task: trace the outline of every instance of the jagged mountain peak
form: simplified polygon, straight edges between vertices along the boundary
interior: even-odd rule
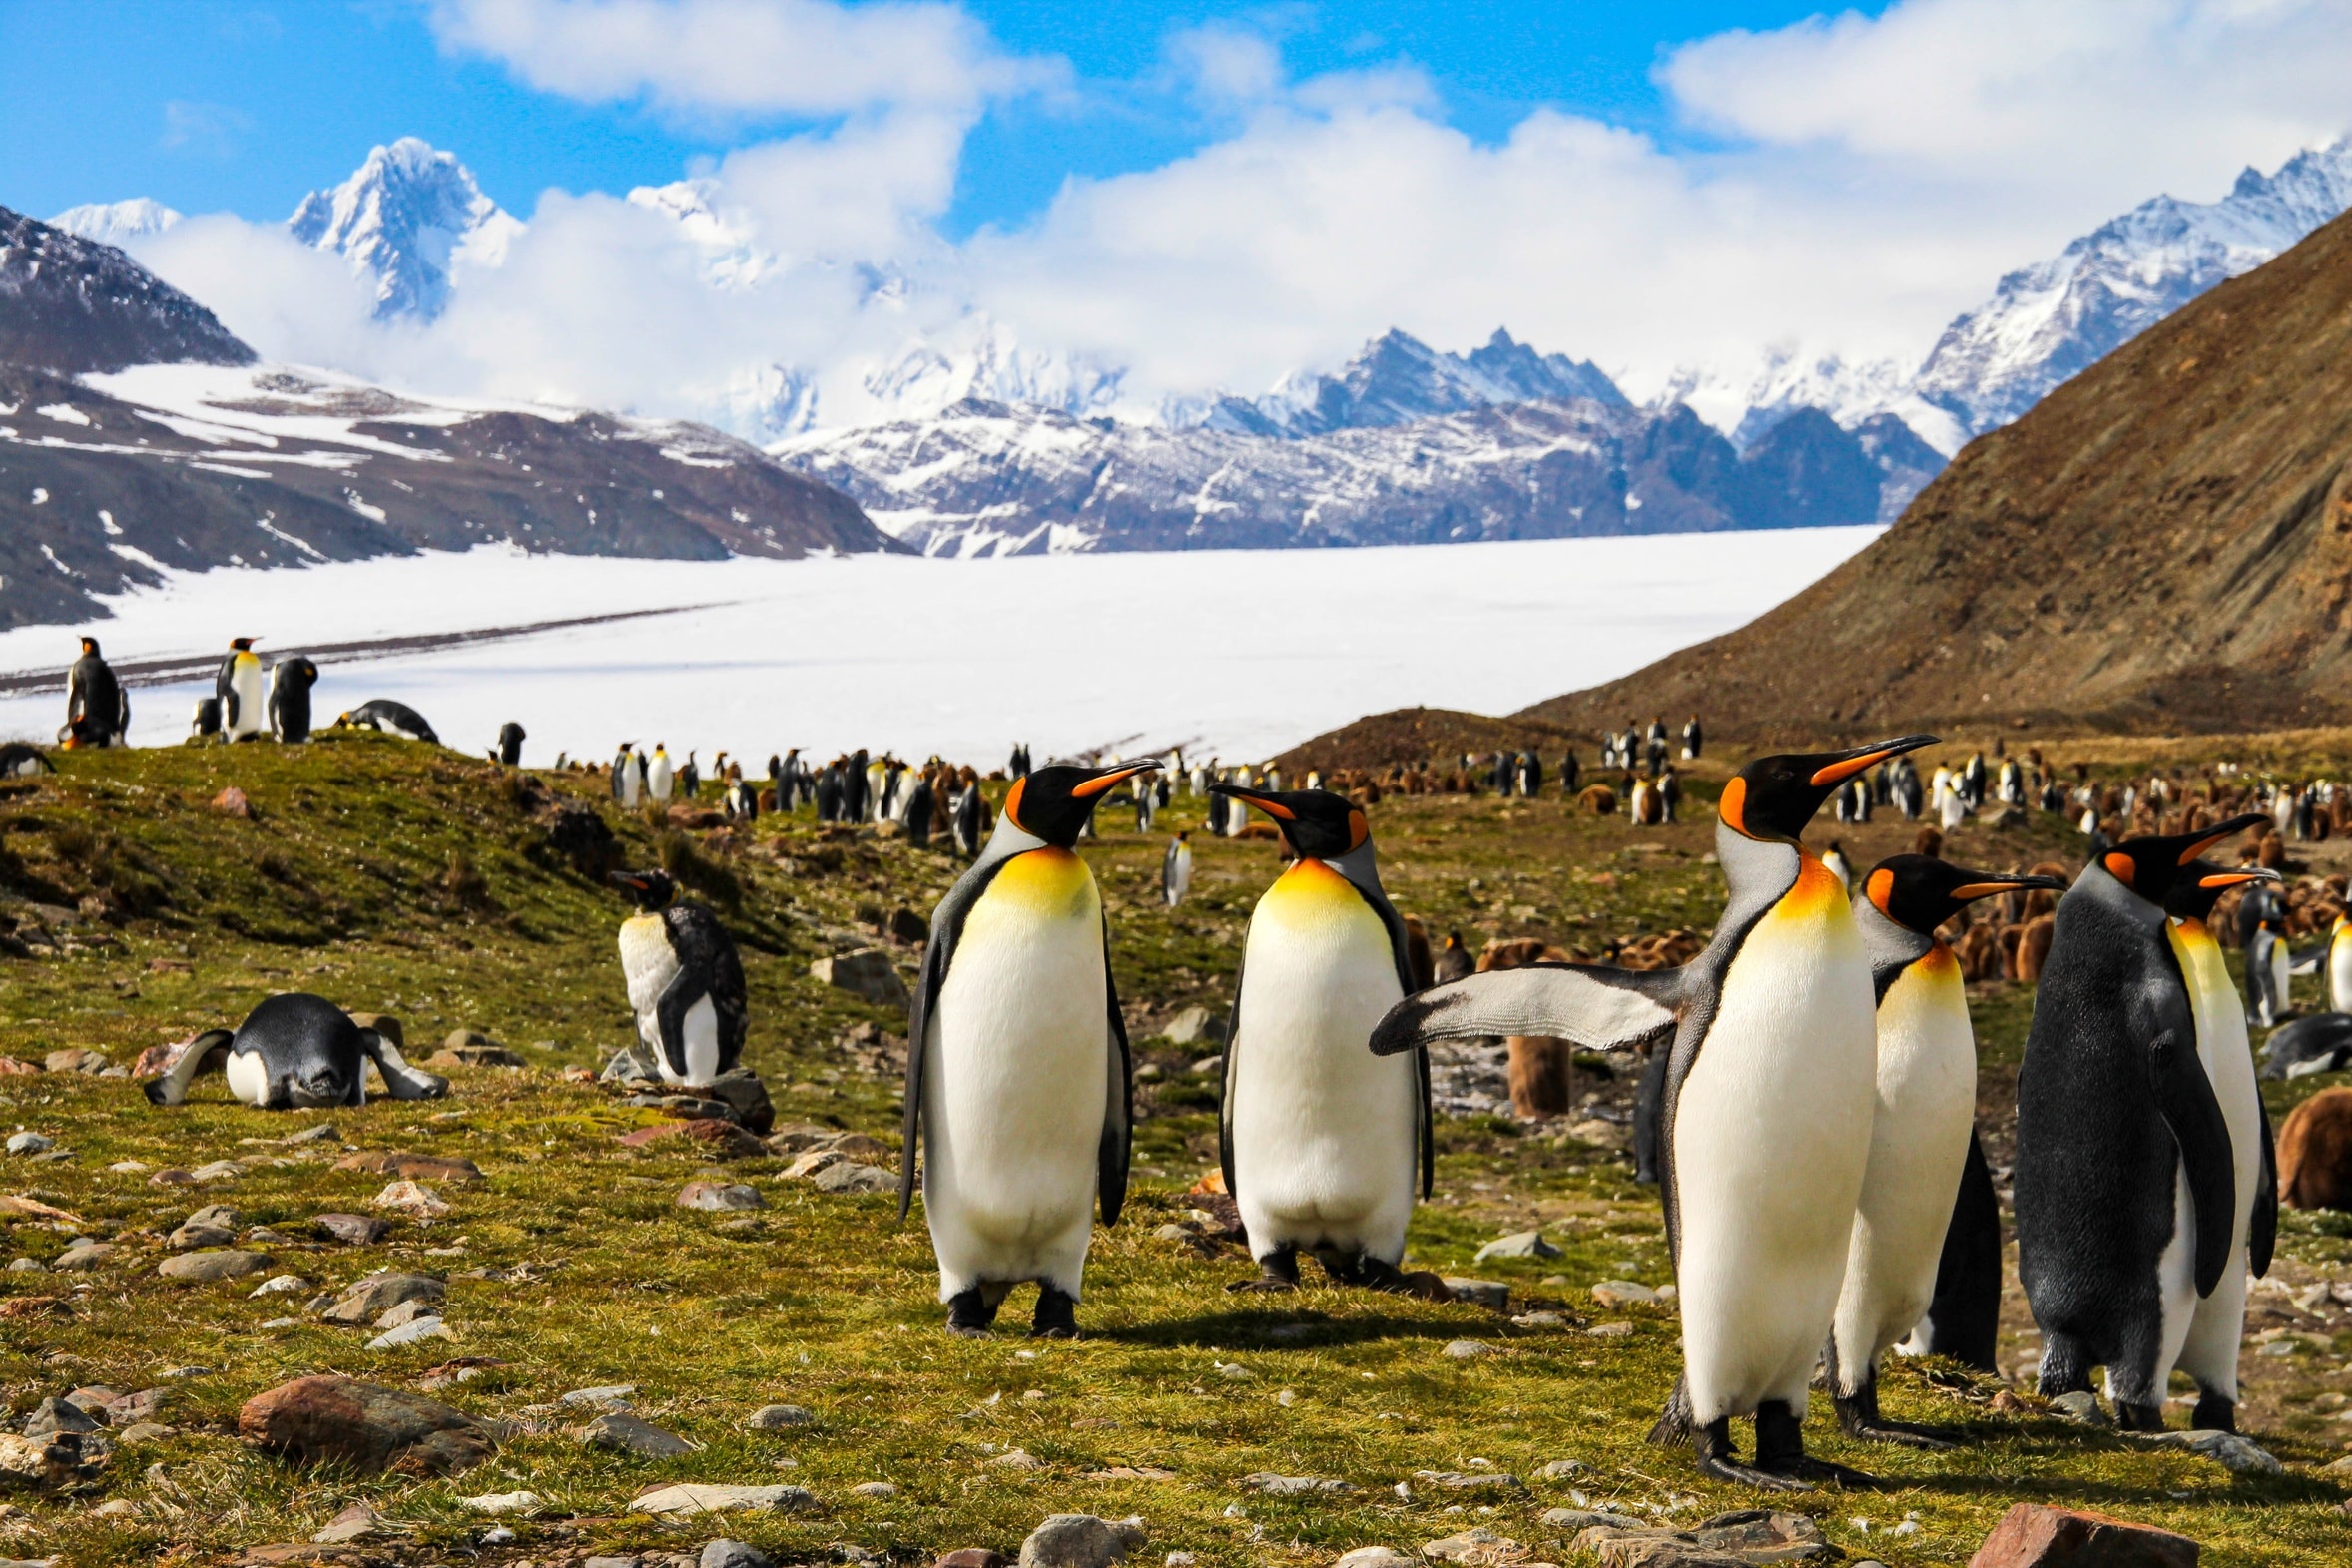
[[[496,266],[523,226],[488,198],[459,159],[415,137],[407,137],[373,148],[357,170],[340,185],[308,194],[287,224],[296,241],[344,257],[355,274],[373,281],[376,317],[431,320],[447,306],[453,269],[462,265]]]
[[[77,205],[48,220],[51,227],[87,240],[118,247],[169,230],[182,221],[182,213],[146,197],[126,201]]]

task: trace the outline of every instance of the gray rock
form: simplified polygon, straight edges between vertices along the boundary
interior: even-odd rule
[[[1197,1059],[1191,1063],[1188,1070],[1194,1074],[1204,1076],[1214,1076],[1222,1073],[1225,1059],[1223,1053]]]
[[[897,1177],[892,1173],[871,1165],[843,1161],[825,1167],[816,1174],[813,1184],[818,1190],[829,1193],[876,1193],[894,1192],[898,1185]]]
[[[566,1405],[607,1408],[625,1405],[628,1397],[637,1391],[637,1384],[602,1385],[569,1391],[559,1396],[559,1402]]]
[[[1454,1491],[1480,1491],[1521,1492],[1527,1489],[1516,1474],[1498,1471],[1449,1472],[1423,1471],[1416,1473],[1416,1479],[1427,1486]]]
[[[659,1069],[649,1055],[640,1053],[640,1048],[631,1047],[620,1050],[608,1062],[599,1077],[600,1083],[624,1083],[646,1081],[659,1081]]]
[[[1539,1231],[1528,1231],[1504,1236],[1481,1247],[1473,1260],[1481,1264],[1493,1259],[1548,1259],[1562,1256],[1562,1249],[1546,1240]]]
[[[10,1272],[48,1272],[48,1266],[37,1259],[28,1257],[20,1257],[11,1260],[7,1267]]]
[[[328,1212],[313,1217],[312,1226],[330,1239],[350,1245],[373,1245],[382,1241],[390,1232],[390,1222],[380,1218]]]
[[[1268,1496],[1296,1496],[1320,1493],[1345,1493],[1357,1490],[1352,1484],[1343,1480],[1300,1476],[1285,1476],[1270,1472],[1258,1472],[1242,1477],[1240,1485]]]
[[[439,1312],[434,1304],[419,1299],[412,1299],[393,1307],[377,1317],[374,1325],[380,1329],[397,1328],[426,1316],[438,1316]]]
[[[1339,1558],[1333,1568],[1411,1568],[1414,1560],[1385,1545],[1374,1545],[1353,1549]]]
[[[1449,1358],[1459,1360],[1470,1360],[1489,1356],[1495,1352],[1491,1346],[1479,1341],[1464,1339],[1448,1342],[1442,1353]]]
[[[84,1434],[100,1431],[104,1423],[69,1401],[53,1397],[43,1399],[27,1419],[22,1434],[28,1438],[47,1438],[59,1433]]]
[[[1505,1283],[1459,1277],[1445,1277],[1443,1283],[1457,1301],[1498,1311],[1507,1309],[1509,1286]]]
[[[1225,1035],[1223,1019],[1204,1005],[1193,1005],[1181,1010],[1162,1032],[1162,1037],[1174,1044],[1191,1044],[1203,1041],[1222,1042]]]
[[[2113,1425],[2111,1419],[2099,1404],[2094,1394],[2087,1390],[2077,1390],[2055,1397],[2052,1401],[2052,1412],[2059,1417],[2081,1425],[2103,1428]]]
[[[884,1481],[872,1481],[855,1485],[852,1490],[855,1495],[878,1499],[885,1499],[898,1496],[898,1489],[894,1484]]]
[[[1594,1285],[1590,1293],[1595,1302],[1605,1307],[1617,1307],[1638,1303],[1649,1304],[1659,1301],[1657,1292],[1653,1289],[1635,1282],[1620,1280],[1607,1280]]]
[[[199,1209],[168,1236],[169,1245],[180,1251],[228,1245],[236,1240],[240,1222],[239,1211],[228,1205],[212,1205]]]
[[[633,1512],[688,1515],[740,1511],[801,1511],[817,1507],[817,1498],[804,1488],[787,1485],[760,1486],[681,1483],[641,1495],[630,1504]]]
[[[1561,1507],[1545,1510],[1539,1517],[1540,1522],[1564,1532],[1580,1531],[1590,1528],[1601,1528],[1611,1530],[1641,1530],[1648,1527],[1641,1521],[1627,1516]]]
[[[626,1411],[614,1409],[595,1419],[576,1433],[582,1446],[652,1458],[676,1457],[695,1452],[695,1446],[677,1435],[657,1427]]]
[[[1143,1544],[1144,1534],[1139,1518],[1115,1522],[1084,1514],[1059,1514],[1048,1517],[1023,1542],[1018,1559],[1019,1568],[1107,1568]]]
[[[774,1107],[763,1080],[749,1069],[740,1067],[717,1077],[705,1092],[712,1098],[730,1107],[737,1122],[756,1135],[764,1136],[774,1127]]]
[[[1558,1459],[1546,1463],[1537,1470],[1538,1477],[1545,1479],[1564,1479],[1584,1473],[1588,1468],[1582,1461],[1574,1459]]]
[[[905,985],[887,954],[879,949],[868,948],[845,954],[821,959],[809,966],[811,976],[825,983],[850,992],[878,1005],[888,1007],[905,1007],[910,1000]]]
[[[54,1261],[53,1268],[64,1271],[85,1271],[95,1269],[114,1257],[120,1249],[114,1244],[92,1241],[81,1241],[72,1245]]]
[[[429,1311],[380,1334],[367,1342],[368,1349],[384,1349],[395,1348],[433,1338],[455,1338],[454,1334],[439,1315]]]
[[[338,1299],[319,1314],[324,1321],[351,1326],[368,1323],[392,1307],[408,1301],[440,1302],[447,1288],[442,1280],[427,1276],[394,1273],[370,1276],[355,1283]]]
[[[752,1210],[766,1207],[764,1199],[756,1189],[747,1185],[699,1181],[687,1184],[675,1201],[680,1208],[710,1212]]]
[[[757,1409],[745,1422],[747,1428],[755,1430],[775,1430],[799,1427],[814,1424],[816,1418],[807,1408],[791,1404],[770,1404]]]
[[[598,1555],[585,1558],[581,1562],[580,1568],[642,1568],[642,1559],[634,1555],[617,1556],[607,1555]],[[664,1559],[665,1563],[671,1559]]]
[[[17,1132],[8,1138],[5,1147],[9,1155],[31,1155],[46,1152],[54,1147],[55,1141],[45,1135],[30,1130]]]
[[[2284,1467],[2275,1456],[2238,1434],[2212,1429],[2198,1429],[2154,1434],[2144,1439],[2153,1445],[2183,1448],[2214,1460],[2234,1474],[2284,1474]]]
[[[273,1260],[266,1254],[235,1251],[185,1253],[166,1260],[159,1267],[158,1274],[177,1283],[190,1284],[211,1283],[240,1278],[267,1271],[273,1267]]]
[[[722,1538],[708,1542],[703,1548],[699,1558],[699,1568],[771,1568],[772,1560],[767,1554],[746,1543]]]

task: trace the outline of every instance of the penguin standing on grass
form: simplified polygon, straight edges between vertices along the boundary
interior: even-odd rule
[[[909,1019],[899,1211],[902,1220],[913,1199],[918,1142],[925,1208],[952,1334],[984,1335],[1014,1285],[1038,1282],[1033,1335],[1073,1337],[1096,1202],[1106,1226],[1115,1222],[1125,1195],[1130,1150],[1131,1090],[1128,1042],[1108,962],[1106,918],[1092,873],[1073,849],[1087,816],[1111,788],[1158,764],[1107,768],[1047,765],[1014,781],[987,846],[934,910]]]
[[[308,657],[297,655],[276,661],[271,672],[269,703],[270,726],[278,741],[287,744],[305,742],[310,739],[312,727],[311,693],[318,679],[318,668]]]
[[[619,942],[628,993],[643,1044],[652,1052],[662,1082],[703,1089],[737,1065],[749,1029],[745,977],[737,950],[714,914],[701,904],[677,902],[675,881],[666,873],[657,869],[609,873],[638,911],[622,923]]]
[[[1167,908],[1175,908],[1180,904],[1188,891],[1193,872],[1193,855],[1189,843],[1189,830],[1179,832],[1170,841],[1163,856],[1162,873],[1162,901]]]
[[[234,639],[216,677],[216,696],[220,703],[222,732],[229,743],[258,739],[267,731],[268,721],[265,678],[261,660],[252,650],[253,639],[242,637]]]
[[[501,725],[498,737],[497,759],[504,767],[515,768],[520,766],[522,747],[528,736],[524,729],[518,722],[508,721]]]
[[[656,748],[645,768],[645,788],[650,799],[656,803],[667,804],[671,797],[675,784],[675,772],[664,743],[658,742]]]
[[[623,810],[633,810],[638,802],[640,786],[634,742],[621,743],[613,763],[609,782],[612,798]]]
[[[2040,1388],[2047,1397],[2088,1390],[2091,1368],[2104,1365],[2117,1423],[2128,1430],[2159,1430],[2166,1385],[2202,1300],[2213,1295],[2239,1250],[2240,1218],[2258,1213],[2251,1182],[2241,1196],[2240,1170],[2259,1168],[2253,1127],[2239,1140],[2201,1052],[2245,1051],[2242,1011],[2232,1032],[2214,1014],[2220,988],[2188,977],[2207,968],[2203,921],[2172,923],[2165,902],[2217,874],[2229,885],[2273,876],[2253,869],[2215,874],[2196,866],[2202,852],[2265,818],[2249,812],[2192,834],[2121,839],[2089,863],[2058,907],[2053,944],[2039,986],[2019,1083],[2015,1202],[2021,1283],[2044,1337]],[[2209,1385],[2196,1413],[2197,1425],[2227,1417],[2227,1402]],[[2267,1264],[2267,1237],[2254,1253]]]
[[[966,858],[976,857],[980,850],[984,804],[979,785],[976,780],[962,788],[956,800],[952,816],[952,834],[955,852]]]
[[[80,640],[81,655],[68,672],[68,723],[58,739],[68,748],[125,746],[130,714],[127,690],[102,656],[98,640],[86,636]]]
[[[1411,1289],[1400,1269],[1416,1194],[1429,1195],[1434,1167],[1427,1051],[1376,1057],[1367,1048],[1374,1027],[1391,1006],[1416,989],[1405,926],[1380,883],[1368,820],[1346,797],[1325,790],[1265,791],[1212,786],[1273,816],[1295,858],[1253,910],[1222,1065],[1221,1165],[1261,1274],[1230,1289],[1288,1291],[1298,1287],[1298,1253],[1311,1253],[1335,1282],[1395,1291]]]
[[[1693,1441],[1702,1474],[1767,1489],[1802,1490],[1815,1479],[1869,1485],[1869,1477],[1805,1455],[1801,1426],[1812,1371],[1832,1327],[1871,1147],[1878,1051],[1871,965],[1848,901],[1798,835],[1839,785],[1883,760],[1935,742],[1913,736],[1848,751],[1757,758],[1726,784],[1718,803],[1717,851],[1731,896],[1709,948],[1681,968],[1643,971],[1552,963],[1486,972],[1407,998],[1376,1029],[1372,1049],[1386,1055],[1447,1038],[1523,1035],[1562,1038],[1591,1050],[1647,1044],[1669,1054],[1662,1076],[1657,1158],[1681,1307],[1684,1370],[1651,1441]],[[1754,1414],[1756,1459],[1743,1465],[1733,1455],[1730,1420]]]
[[[1869,1158],[1828,1352],[1828,1386],[1843,1429],[1850,1437],[1944,1447],[1957,1439],[1951,1432],[1882,1419],[1877,1398],[1878,1358],[1915,1328],[1935,1298],[1940,1266],[1975,1132],[1977,1053],[1959,962],[1936,930],[1978,899],[2030,888],[2063,889],[2059,878],[1973,872],[1927,856],[1906,853],[1882,861],[1865,876],[1854,905],[1877,996],[1877,1090]],[[1989,1280],[1997,1309],[2000,1277]]]

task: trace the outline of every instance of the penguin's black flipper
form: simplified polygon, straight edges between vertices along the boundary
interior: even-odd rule
[[[2199,1298],[2211,1295],[2227,1264],[2235,1218],[2234,1164],[2227,1122],[2192,1044],[2168,1029],[2151,1041],[2148,1056],[2152,1093],[2159,1110],[2178,1147],[2189,1187],[2196,1234],[2195,1281]]]
[[[1109,942],[1106,912],[1103,933],[1106,992],[1111,1055],[1104,1127],[1098,1157],[1098,1190],[1102,1224],[1114,1225],[1122,1208],[1128,1182],[1132,1145],[1132,1070],[1130,1046],[1109,961]]]
[[[2250,1272],[2257,1278],[2265,1276],[2272,1260],[2275,1245],[2278,1211],[2278,1186],[2273,1133],[2266,1108],[2257,1097],[2262,1160],[2249,1226],[2248,1251]]]
[[[1384,1017],[1373,1033],[1370,1048],[1378,1055],[1396,1054],[1437,1040],[1488,1036],[1551,1036],[1593,1050],[1627,1047],[1675,1027],[1683,1004],[1683,975],[1676,969],[1637,971],[1599,965],[1542,963],[1475,974],[1406,997]]]
[[[409,1066],[393,1042],[373,1030],[359,1030],[363,1054],[375,1065],[391,1098],[404,1101],[442,1098],[447,1095],[450,1085],[446,1078]]]
[[[152,1105],[177,1106],[183,1103],[195,1078],[225,1064],[234,1036],[230,1030],[215,1029],[204,1032],[188,1046],[170,1071],[145,1085],[143,1090]]]
[[[1427,1198],[1434,1192],[1434,1116],[1431,1066],[1426,1045],[1416,1045],[1414,1051],[1417,1086],[1417,1113],[1416,1132],[1422,1197]],[[1402,995],[1409,999],[1421,990],[1411,959],[1410,936],[1399,913],[1376,882],[1372,888],[1358,882],[1359,889],[1380,916],[1388,932]]]
[[[915,1165],[920,1126],[924,1064],[928,1023],[937,990],[943,985],[966,915],[1007,860],[975,860],[933,909],[918,977],[910,1000],[901,1148],[898,1217],[902,1222],[910,1210],[915,1184]]]
[[[1235,986],[1220,1063],[1219,1102],[1220,1106],[1219,1129],[1220,1167],[1227,1194],[1237,1196],[1234,1165],[1233,1100],[1235,1054],[1239,1044],[1242,990],[1246,972],[1246,957],[1237,967]]]

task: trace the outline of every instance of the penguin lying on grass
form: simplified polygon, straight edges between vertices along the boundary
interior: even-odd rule
[[[2065,887],[2060,878],[1972,872],[1939,859],[1906,853],[1882,861],[1864,877],[1853,903],[1877,999],[1876,1101],[1868,1164],[1828,1352],[1828,1384],[1842,1427],[1853,1438],[1949,1447],[1957,1433],[1882,1419],[1878,1408],[1877,1371],[1880,1354],[1908,1335],[1930,1308],[1970,1150],[1976,1143],[1977,1052],[1959,962],[1936,930],[1975,900],[2021,889]],[[1976,1278],[1998,1314],[2000,1246],[1997,1212],[1992,1237],[1993,1272]]]
[[[367,702],[338,716],[334,729],[365,728],[407,739],[434,745],[439,745],[437,733],[415,710],[397,701],[380,699]]]
[[[1155,762],[1106,768],[1047,765],[1014,780],[985,849],[936,906],[910,1011],[899,1200],[901,1221],[911,1205],[918,1141],[922,1150],[922,1191],[952,1334],[984,1335],[1012,1286],[1034,1280],[1039,1286],[1032,1334],[1072,1337],[1097,1200],[1104,1225],[1115,1223],[1125,1195],[1132,1135],[1129,1045],[1108,963],[1106,921],[1095,879],[1073,848],[1095,805],[1114,785],[1159,765]]]
[[[664,871],[655,869],[609,873],[639,912],[623,922],[619,942],[630,1003],[637,1016],[641,1040],[652,1053],[662,1082],[701,1089],[737,1066],[748,1031],[746,984],[737,949],[710,909],[699,904],[676,902],[676,882]]]
[[[374,1030],[360,1028],[343,1010],[318,995],[285,992],[262,1001],[236,1030],[208,1030],[189,1045],[169,1072],[143,1086],[147,1098],[155,1105],[182,1105],[195,1079],[217,1068],[225,1073],[231,1093],[244,1104],[270,1110],[364,1105],[366,1063],[374,1062],[391,1097],[398,1100],[434,1099],[448,1094],[448,1080],[407,1065],[393,1041]]]
[[[1227,1188],[1236,1201],[1261,1277],[1230,1288],[1287,1291],[1298,1287],[1298,1253],[1311,1252],[1335,1282],[1406,1293],[1413,1289],[1400,1269],[1416,1194],[1429,1195],[1433,1171],[1430,1068],[1426,1051],[1380,1058],[1366,1050],[1374,1026],[1394,1003],[1416,990],[1405,926],[1380,883],[1367,817],[1344,796],[1319,789],[1278,793],[1218,784],[1210,788],[1272,815],[1296,858],[1255,905],[1249,926],[1222,1068],[1221,1159]]]
[[[2168,1376],[2177,1362],[2201,1382],[2196,1425],[2228,1424],[2234,1399],[2235,1338],[2223,1346],[2191,1333],[2228,1273],[2241,1311],[2245,1267],[2266,1268],[2274,1209],[2258,1201],[2268,1145],[2239,1003],[2193,898],[2277,873],[2203,867],[2199,854],[2266,818],[2249,812],[2194,834],[2124,839],[2092,860],[2058,907],[2054,941],[2039,987],[2019,1082],[2015,1200],[2021,1284],[2044,1337],[2040,1389],[2048,1397],[2088,1390],[2091,1368],[2104,1365],[2117,1423],[2128,1430],[2160,1430]],[[2182,917],[2177,924],[2166,913],[2177,894]]]
[[[1709,948],[1680,968],[1643,971],[1552,963],[1486,972],[1404,999],[1374,1031],[1372,1050],[1389,1055],[1453,1037],[1550,1035],[1595,1050],[1641,1045],[1669,1054],[1663,1074],[1657,1157],[1681,1307],[1684,1371],[1650,1440],[1695,1442],[1698,1469],[1714,1478],[1776,1490],[1806,1490],[1814,1478],[1867,1486],[1871,1478],[1805,1455],[1801,1427],[1812,1371],[1831,1329],[1872,1143],[1878,1041],[1871,968],[1852,910],[1834,878],[1798,839],[1811,817],[1841,784],[1878,763],[1935,741],[1916,735],[1849,751],[1757,758],[1726,784],[1718,802],[1717,850],[1731,896]],[[1751,1413],[1757,1422],[1755,1463],[1739,1464],[1731,1448],[1730,1419]]]

